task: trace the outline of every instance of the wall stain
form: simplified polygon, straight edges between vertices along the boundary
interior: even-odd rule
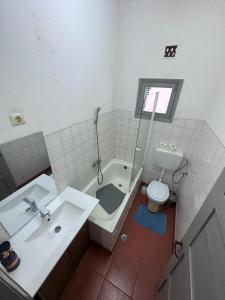
[[[33,32],[34,36],[34,48],[36,52],[40,52],[41,48],[42,38],[42,30],[40,26],[41,23],[39,18],[37,14],[36,13],[32,11],[31,13],[32,27]]]
[[[54,56],[56,52],[55,49],[51,49],[50,52],[52,56]]]

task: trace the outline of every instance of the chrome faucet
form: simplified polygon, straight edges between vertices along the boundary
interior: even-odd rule
[[[94,161],[92,165],[93,168],[95,168],[99,166],[102,160],[100,159],[98,159]]]
[[[51,214],[50,210],[45,207],[41,207],[43,208],[39,208],[39,211],[42,218],[44,218],[46,215],[48,217],[47,220],[50,221],[51,215]]]
[[[30,209],[34,212],[39,212],[42,218],[45,218],[43,217],[48,216],[47,220],[50,221],[51,215],[50,211],[45,207],[38,207],[36,201],[30,198],[27,198],[27,197],[23,199],[23,201],[30,205]]]
[[[38,212],[38,210],[39,210],[35,200],[34,200],[30,198],[26,198],[28,197],[24,198],[23,197],[23,201],[30,205],[30,209],[34,212]]]

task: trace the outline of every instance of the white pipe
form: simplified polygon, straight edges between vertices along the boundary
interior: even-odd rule
[[[162,182],[163,177],[165,172],[165,168],[162,168],[159,179],[159,182]]]
[[[152,114],[151,116],[150,125],[148,133],[147,144],[145,149],[144,158],[143,162],[145,162],[148,152],[148,151],[150,148],[152,136],[152,130],[154,118],[156,111],[156,109],[158,101],[159,95],[161,93],[157,92],[156,93],[154,103]]]

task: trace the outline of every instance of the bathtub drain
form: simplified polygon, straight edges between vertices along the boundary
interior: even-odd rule
[[[121,235],[121,241],[125,242],[126,240],[127,242],[128,238],[127,233],[126,235],[125,233]]]

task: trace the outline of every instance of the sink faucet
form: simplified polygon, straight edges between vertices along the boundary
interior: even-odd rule
[[[45,207],[41,207],[43,208],[39,208],[39,211],[42,218],[44,218],[46,215],[48,217],[47,220],[50,221],[51,215],[51,214],[50,210]]]
[[[28,197],[24,198],[23,197],[23,201],[30,205],[30,209],[34,212],[38,212],[38,210],[39,210],[35,200],[34,200],[30,198],[26,198]]]
[[[37,206],[36,201],[30,198],[27,198],[27,197],[23,199],[23,201],[30,205],[30,209],[34,212],[39,212],[42,218],[45,218],[43,217],[48,216],[48,219],[46,220],[50,221],[51,214],[49,210],[45,207],[41,207],[41,208]]]

